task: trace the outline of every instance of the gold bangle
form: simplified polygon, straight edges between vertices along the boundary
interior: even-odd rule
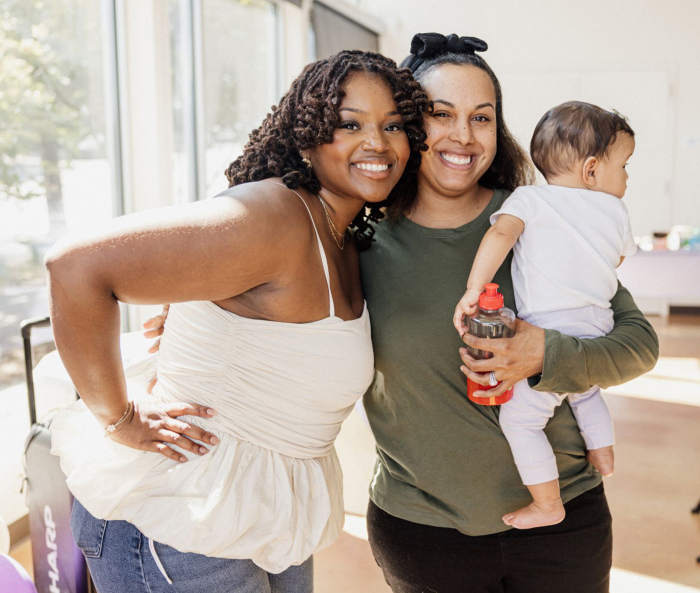
[[[128,401],[126,410],[120,419],[116,423],[108,425],[105,429],[103,436],[106,438],[112,433],[124,422],[125,422],[130,415],[133,409],[133,401]]]

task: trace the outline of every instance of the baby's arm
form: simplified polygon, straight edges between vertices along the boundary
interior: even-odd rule
[[[475,312],[479,296],[483,290],[485,284],[489,283],[524,230],[525,224],[520,218],[507,214],[501,214],[493,225],[487,232],[481,242],[468,280],[466,292],[456,307],[453,322],[461,336],[467,329],[463,326],[463,319],[465,315],[470,315]]]
[[[496,222],[487,232],[482,240],[471,270],[466,289],[476,289],[481,292],[485,284],[489,283],[515,244],[525,228],[525,223],[518,217],[507,214],[501,214]]]

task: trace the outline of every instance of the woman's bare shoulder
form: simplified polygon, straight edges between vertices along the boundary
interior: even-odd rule
[[[261,181],[247,183],[231,187],[217,195],[215,199],[227,202],[233,216],[238,216],[243,209],[250,222],[257,221],[266,223],[265,226],[272,225],[277,227],[280,232],[297,227],[305,219],[310,226],[309,214],[300,195],[304,190],[292,190],[286,187],[279,178],[272,178]]]
[[[260,181],[244,183],[239,185],[230,187],[225,190],[216,196],[216,199],[226,198],[261,208],[270,208],[277,209],[282,208],[290,202],[294,204],[301,201],[300,198],[295,196],[295,193],[300,193],[304,190],[292,190],[286,187],[282,182],[280,178],[271,178]]]

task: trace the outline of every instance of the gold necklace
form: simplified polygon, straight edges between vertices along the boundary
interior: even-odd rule
[[[337,245],[341,251],[344,249],[345,241],[346,234],[339,231],[335,226],[330,216],[323,200],[320,195],[316,194],[323,207],[331,232],[333,238]],[[336,232],[343,239],[339,242],[336,237]]]

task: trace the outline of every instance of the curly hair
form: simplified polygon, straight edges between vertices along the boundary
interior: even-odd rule
[[[491,165],[479,181],[480,185],[493,189],[515,190],[518,186],[533,184],[535,180],[535,173],[532,164],[525,151],[513,136],[506,125],[503,114],[503,101],[500,83],[494,72],[482,57],[474,53],[473,42],[479,42],[484,47],[475,47],[476,51],[484,51],[487,46],[484,42],[475,38],[460,38],[469,41],[466,48],[460,48],[452,42],[458,40],[456,35],[444,36],[432,33],[418,35],[413,39],[420,38],[422,42],[433,41],[433,37],[446,41],[444,48],[426,57],[421,57],[411,54],[401,63],[401,67],[409,68],[418,82],[424,81],[427,74],[445,64],[473,66],[482,70],[488,75],[494,86],[496,96],[497,152]],[[394,219],[400,215],[410,212],[417,200],[417,176],[413,175],[402,184],[406,191],[393,201],[389,213],[390,218]]]
[[[328,58],[309,64],[292,84],[290,89],[266,117],[261,126],[252,132],[242,155],[230,164],[226,172],[230,186],[279,176],[288,188],[295,189],[301,186],[316,194],[322,187],[312,168],[303,162],[300,152],[315,146],[332,142],[334,132],[340,122],[339,109],[345,93],[341,87],[350,73],[361,71],[381,77],[390,86],[399,113],[403,120],[410,147],[410,155],[404,174],[384,202],[368,204],[361,210],[350,225],[355,231],[353,235],[358,249],[365,250],[371,245],[375,231],[371,223],[377,222],[384,217],[383,209],[404,192],[407,181],[419,170],[421,160],[420,151],[427,149],[422,117],[429,104],[427,97],[408,69],[400,70],[394,61],[379,54],[354,50],[340,52]]]

